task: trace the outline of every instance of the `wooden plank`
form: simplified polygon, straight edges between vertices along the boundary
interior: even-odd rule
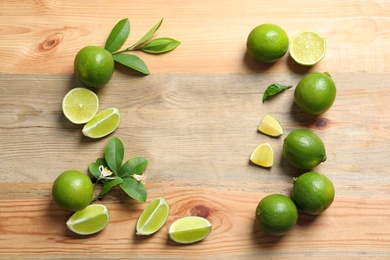
[[[127,45],[134,43],[160,19],[164,17],[164,23],[155,36],[169,36],[182,41],[182,45],[173,52],[162,56],[141,55],[150,67],[151,73],[249,73],[258,72],[265,68],[270,72],[286,71],[295,66],[287,56],[273,66],[264,66],[254,63],[245,56],[246,46],[246,39],[251,29],[262,23],[275,23],[283,27],[291,37],[301,30],[312,29],[320,31],[328,41],[328,50],[326,58],[315,68],[322,71],[348,72],[365,71],[378,72],[390,70],[388,63],[389,53],[383,50],[389,49],[390,40],[389,23],[390,3],[386,0],[354,1],[330,1],[314,3],[309,0],[300,0],[286,6],[285,1],[254,1],[250,0],[232,1],[180,1],[176,0],[140,2],[114,1],[100,1],[96,3],[85,0],[78,1],[76,6],[73,2],[63,1],[30,1],[1,1],[0,6],[1,25],[0,36],[0,56],[3,60],[0,64],[0,71],[14,73],[35,73],[44,74],[71,73],[73,69],[73,60],[78,50],[87,45],[97,45],[102,46],[115,23],[126,16],[130,19],[132,27]]]
[[[111,221],[105,230],[96,235],[85,238],[75,235],[66,229],[65,224],[69,214],[55,206],[49,196],[51,185],[47,183],[25,184],[0,184],[1,198],[0,226],[2,246],[0,252],[0,257],[27,257],[46,258],[61,257],[71,252],[74,258],[90,257],[103,258],[125,258],[129,256],[139,259],[143,258],[164,259],[205,257],[215,259],[222,257],[226,259],[265,257],[287,257],[291,259],[306,257],[322,259],[331,256],[345,256],[358,258],[364,255],[369,255],[376,258],[388,257],[389,236],[390,228],[387,222],[390,212],[388,205],[388,198],[365,198],[358,201],[354,198],[339,197],[328,211],[317,217],[300,214],[297,226],[284,237],[266,237],[255,224],[254,213],[258,200],[267,194],[260,192],[250,192],[238,190],[228,190],[235,184],[216,187],[205,187],[204,183],[166,182],[149,182],[148,189],[153,196],[165,196],[171,207],[170,216],[165,226],[153,236],[145,238],[135,236],[135,223],[145,204],[137,203],[126,198],[118,190],[101,201],[110,209]],[[167,233],[169,225],[179,217],[198,214],[199,207],[203,207],[203,215],[212,222],[213,229],[210,235],[200,243],[189,246],[178,245],[169,240]],[[275,189],[279,185],[272,185]]]

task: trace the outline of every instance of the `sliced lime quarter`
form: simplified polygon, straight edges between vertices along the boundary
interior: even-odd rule
[[[189,244],[197,242],[202,240],[208,236],[211,231],[212,227],[211,223],[206,219],[201,217],[195,216],[184,217],[179,219],[172,223],[169,229],[169,237],[174,241],[178,243],[185,244]]]
[[[66,224],[69,229],[75,233],[82,235],[89,235],[94,234],[99,232],[105,228],[109,222],[110,217],[108,210],[105,205],[99,204],[91,204],[82,210],[74,213],[68,220]]]
[[[274,159],[274,155],[273,150],[270,144],[268,143],[263,143],[258,146],[255,149],[252,153],[250,157],[250,161],[254,164],[264,167],[272,167],[273,165]]]
[[[276,118],[269,114],[268,114],[265,116],[264,117],[259,125],[258,129],[260,132],[269,136],[276,137],[283,135],[284,131],[280,123]]]
[[[108,135],[115,131],[119,125],[121,120],[120,110],[116,108],[108,108],[96,114],[83,128],[82,133],[86,136],[92,138],[100,138]]]
[[[169,215],[169,206],[165,198],[156,198],[148,204],[139,217],[136,226],[136,235],[150,235],[160,230],[165,223]]]

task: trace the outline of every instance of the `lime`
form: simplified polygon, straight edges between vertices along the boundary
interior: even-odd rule
[[[307,172],[294,179],[294,183],[292,193],[292,198],[296,205],[302,212],[313,215],[318,215],[325,211],[332,203],[334,199],[335,194],[335,190],[332,181],[322,174],[317,172]]]
[[[258,128],[258,130],[262,133],[273,137],[277,137],[283,135],[284,132],[282,127],[280,123],[276,118],[269,114],[267,114],[262,120]]]
[[[283,155],[286,160],[294,166],[298,168],[305,169],[310,169],[317,166],[322,162],[326,162],[326,153],[324,144],[320,138],[317,135],[310,131],[305,129],[292,130],[284,140],[283,145]]]
[[[273,166],[274,158],[273,150],[269,143],[263,143],[258,146],[255,149],[252,153],[250,157],[250,161],[255,164],[259,166],[266,167],[271,167]]]
[[[95,46],[86,46],[79,51],[76,56],[74,62],[74,67],[75,73],[79,80],[85,85],[89,87],[98,88],[103,86],[108,83],[112,76],[114,72],[114,61],[112,56],[110,52],[101,47]]]
[[[326,42],[323,36],[317,32],[313,31],[302,31],[297,34],[291,39],[290,48],[290,55],[297,63],[301,65],[310,66],[315,64],[319,62],[324,56],[326,52]]]
[[[69,229],[75,233],[82,235],[89,235],[94,234],[101,231],[108,225],[110,217],[108,210],[105,205],[99,204],[91,204],[82,210],[74,213],[68,220],[66,224]]]
[[[286,234],[290,230],[291,230],[296,223],[298,218],[298,211],[293,201],[288,197],[284,195],[280,194],[272,194],[263,198],[258,204],[256,211],[256,220],[261,229],[267,234],[275,236],[280,236]]]
[[[212,227],[211,223],[206,219],[201,217],[195,216],[184,217],[179,219],[172,223],[169,229],[169,237],[174,241],[178,243],[184,244],[188,244],[197,242],[202,240],[208,236],[211,231]]]
[[[250,55],[256,60],[262,62],[274,62],[284,56],[288,49],[289,44],[289,40],[288,36],[284,30],[280,27],[276,25],[272,24],[263,24],[254,28],[249,34],[247,40],[247,50]]]
[[[335,100],[336,96],[336,87],[334,82],[328,73],[313,72],[308,74],[302,78],[296,87],[294,93],[294,100],[298,107],[305,112],[311,114],[316,115],[321,114],[328,110],[333,104]]]
[[[150,202],[147,206],[143,211],[139,217],[136,226],[136,231],[137,235],[149,235],[154,233],[158,231],[165,223],[169,215],[169,206],[165,198],[157,198]]]
[[[120,123],[121,117],[119,109],[115,108],[109,108],[102,111],[97,114],[83,127],[82,132],[85,136],[92,138],[100,138],[108,135],[116,130]]]
[[[62,103],[62,109],[65,117],[73,123],[78,124],[82,124],[86,123],[91,120],[98,110],[99,106],[99,100],[97,95],[92,91],[88,89],[84,88],[74,88],[67,93],[64,97]]]
[[[56,179],[53,184],[52,190],[52,194],[53,198],[57,205],[67,210],[72,211],[78,211],[84,209],[91,201],[93,194],[93,186],[92,182],[89,177],[85,174],[79,171],[73,170],[69,170],[60,174]]]

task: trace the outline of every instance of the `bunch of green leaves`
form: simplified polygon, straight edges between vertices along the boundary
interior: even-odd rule
[[[180,43],[180,42],[174,39],[167,37],[165,37],[154,39],[148,42],[153,35],[159,28],[164,20],[162,19],[152,28],[139,40],[128,48],[121,50],[119,50],[124,44],[127,40],[130,34],[130,23],[128,18],[125,18],[117,23],[112,30],[105,44],[105,49],[110,52],[113,56],[114,61],[119,63],[125,66],[147,75],[150,74],[149,70],[145,63],[142,59],[135,55],[125,53],[123,52],[136,51],[141,51],[146,53],[157,54],[165,53],[170,51],[176,48]]]
[[[101,192],[93,199],[100,199],[114,187],[114,186],[119,185],[125,193],[134,199],[145,203],[147,197],[147,193],[144,184],[139,180],[147,166],[149,161],[142,157],[135,157],[128,160],[123,164],[124,154],[124,146],[120,139],[113,137],[108,142],[104,150],[104,158],[99,158],[94,162],[89,165],[89,172],[97,179],[96,183],[101,182],[103,185]]]

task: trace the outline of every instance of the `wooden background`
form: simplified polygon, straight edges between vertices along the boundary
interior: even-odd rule
[[[390,175],[389,171],[390,123],[388,108],[390,101],[390,4],[387,0],[269,1],[204,1],[93,1],[79,0],[76,4],[70,1],[0,0],[0,13],[0,258],[9,259],[79,258],[186,259],[305,259],[386,259],[390,258]],[[102,200],[111,213],[111,222],[105,230],[95,236],[79,237],[66,230],[65,223],[70,214],[58,208],[51,199],[51,186],[54,179],[64,170],[77,169],[87,173],[88,164],[100,156],[109,137],[93,141],[81,135],[81,126],[72,125],[61,113],[61,100],[68,90],[81,85],[73,76],[73,59],[78,50],[87,45],[103,45],[112,27],[124,17],[130,18],[131,32],[127,45],[131,45],[163,17],[164,21],[155,37],[169,36],[183,42],[175,51],[159,56],[140,54],[153,74],[143,77],[118,67],[111,82],[98,92],[101,109],[114,106],[120,109],[123,117],[121,125],[113,135],[119,137],[125,145],[125,157],[144,156],[149,160],[147,175],[148,202],[159,196],[166,197],[171,207],[171,214],[164,228],[148,239],[135,236],[135,222],[146,204],[133,201],[115,189]],[[273,114],[283,125],[286,133],[302,127],[311,129],[323,138],[329,159],[316,169],[329,177],[335,183],[336,195],[334,203],[325,213],[317,217],[300,214],[297,226],[285,236],[276,238],[264,235],[254,222],[256,204],[265,196],[274,193],[290,194],[293,178],[301,173],[287,164],[281,157],[282,138],[272,139],[257,132],[258,123],[267,112]],[[300,30],[313,29],[323,34],[328,44],[327,54],[319,64],[311,68],[298,67],[288,55],[272,65],[257,64],[246,55],[246,38],[252,28],[263,23],[274,23],[283,27],[291,37]],[[276,82],[296,85],[302,76],[311,71],[329,71],[338,87],[337,99],[332,109],[316,119],[303,113],[293,105],[293,90],[288,90],[266,103],[261,103],[262,93],[268,85]],[[168,240],[167,231],[170,223],[179,217],[199,214],[208,218],[213,225],[212,233],[202,242],[187,246],[178,245]],[[253,149],[262,142],[269,142],[275,150],[275,166],[269,170],[250,165],[248,159]]]

